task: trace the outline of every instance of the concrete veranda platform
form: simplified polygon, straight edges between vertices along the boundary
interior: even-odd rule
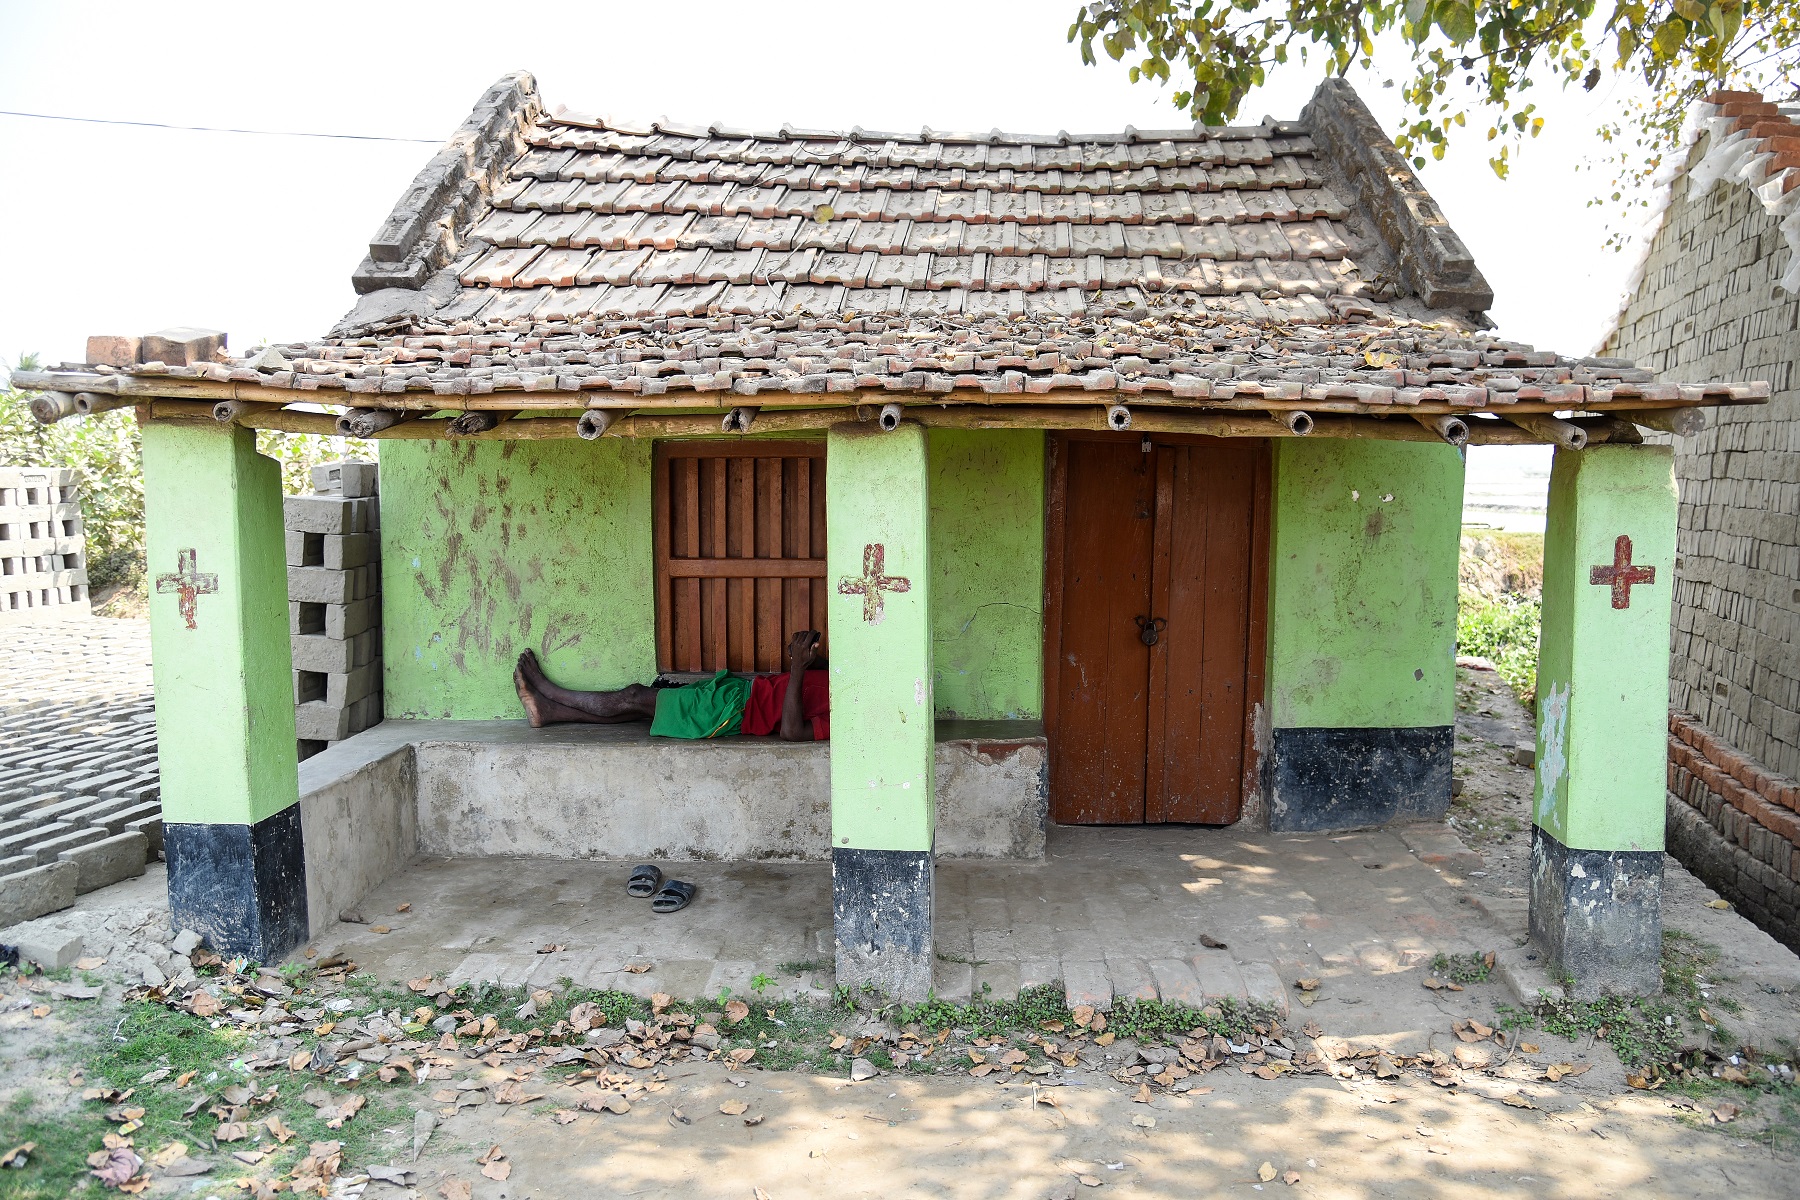
[[[1513,943],[1442,871],[1421,861],[1393,829],[1338,835],[1287,835],[1178,827],[1056,828],[1043,862],[941,861],[937,881],[937,992],[949,1000],[983,993],[1007,999],[1024,986],[1062,980],[1073,1004],[1133,996],[1191,1003],[1227,996],[1286,1006],[1295,979],[1319,978],[1318,1005],[1344,1008],[1333,1021],[1348,1033],[1365,1032],[1352,1010],[1383,1011],[1379,1024],[1388,1029],[1397,1015],[1387,1001],[1371,1005],[1371,986],[1439,1024],[1431,993],[1418,985],[1434,955],[1500,950]],[[436,975],[453,980],[542,985],[567,978],[582,986],[691,997],[746,991],[759,973],[776,981],[771,992],[828,994],[832,986],[829,865],[670,863],[669,871],[700,886],[696,900],[681,914],[659,915],[624,892],[631,863],[483,859],[419,861],[372,892],[348,921],[317,932],[312,946],[322,955],[346,955],[386,979]]]

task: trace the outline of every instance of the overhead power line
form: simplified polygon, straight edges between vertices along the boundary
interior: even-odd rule
[[[425,139],[401,138],[370,135],[242,129],[168,124],[155,122],[93,118],[4,110],[0,110],[0,116],[5,116],[82,123],[136,127],[180,131],[206,132],[260,136],[299,137],[438,145],[442,143],[443,138]]]

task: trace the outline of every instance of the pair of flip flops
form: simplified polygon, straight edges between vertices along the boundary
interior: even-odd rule
[[[633,898],[651,898],[653,911],[660,914],[673,913],[687,906],[697,892],[696,886],[688,882],[665,878],[659,868],[648,864],[635,867],[628,882],[628,894]]]

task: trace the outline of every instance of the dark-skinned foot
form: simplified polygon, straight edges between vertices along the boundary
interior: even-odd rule
[[[540,700],[533,691],[525,674],[522,656],[520,665],[515,668],[514,678],[515,688],[528,717],[530,723],[533,728],[541,728],[545,722]]]

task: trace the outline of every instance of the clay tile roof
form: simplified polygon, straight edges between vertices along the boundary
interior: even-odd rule
[[[36,377],[28,386],[101,394],[238,396],[240,383],[289,399],[452,409],[493,393],[553,392],[522,407],[622,406],[647,397],[724,407],[763,393],[813,394],[826,406],[855,402],[848,393],[899,393],[1029,405],[1046,393],[1086,392],[1096,404],[1135,396],[1186,407],[1299,405],[1341,414],[1524,407],[1536,410],[1755,400],[1767,385],[1677,387],[1619,360],[1564,358],[1484,334],[1492,293],[1465,246],[1350,85],[1323,82],[1298,119],[1239,126],[1059,133],[781,129],[769,131],[544,109],[528,74],[500,79],[396,203],[352,277],[361,300],[328,336],[239,359],[173,365],[122,361]]]
[[[527,321],[554,311],[563,319],[607,323],[727,315],[762,318],[929,315],[938,320],[1078,316],[1092,309],[1168,313],[1175,316],[1331,323],[1362,312],[1477,324],[1492,295],[1465,248],[1347,84],[1324,84],[1299,123],[1044,135],[922,129],[916,134],[783,127],[772,132],[541,109],[530,77],[516,74],[491,88],[462,132],[422,173],[373,242],[353,281],[365,295],[393,288],[427,292],[432,325]],[[365,325],[379,304],[347,318],[343,332]]]

